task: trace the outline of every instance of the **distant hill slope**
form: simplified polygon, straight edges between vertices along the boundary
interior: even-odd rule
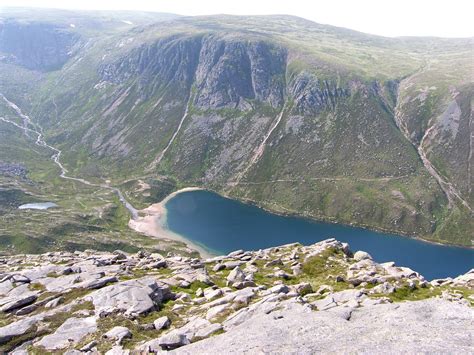
[[[180,185],[198,185],[244,200],[249,200],[274,211],[311,216],[315,218],[376,228],[448,243],[472,246],[473,232],[472,149],[473,39],[403,38],[383,38],[287,16],[229,16],[179,17],[145,14],[70,14],[78,25],[70,26],[63,18],[39,16],[30,21],[13,13],[2,17],[0,33],[1,91],[42,125],[49,141],[61,147],[67,168],[75,174],[97,179],[109,179],[118,184],[129,180],[166,176]]]

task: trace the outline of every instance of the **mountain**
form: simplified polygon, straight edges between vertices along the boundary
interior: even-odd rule
[[[100,354],[161,353],[170,349],[172,354],[298,353],[318,352],[342,354],[372,351],[378,353],[397,351],[411,353],[452,351],[467,354],[473,346],[470,331],[473,314],[474,270],[453,279],[427,281],[414,270],[391,263],[377,264],[366,251],[351,252],[348,245],[331,239],[304,247],[297,243],[256,251],[238,251],[209,259],[202,259],[142,252],[137,253],[84,251],[9,256],[1,258],[0,307],[2,314],[0,329],[0,350],[5,353],[88,353]]]
[[[287,16],[226,16],[181,17],[167,14],[62,12],[58,14],[42,10],[7,9],[0,13],[0,91],[5,97],[0,107],[0,114],[20,124],[20,117],[10,103],[14,103],[43,133],[47,143],[61,150],[61,160],[69,175],[121,188],[136,207],[145,207],[180,186],[199,186],[278,212],[383,230],[443,243],[471,246],[474,235],[472,157],[473,39],[411,38],[383,38]],[[53,196],[67,200],[68,209],[53,234],[50,227],[40,227],[41,238],[63,231],[80,231],[90,239],[92,226],[108,240],[108,230],[127,235],[124,208],[112,206],[118,202],[111,192],[101,190],[102,200],[97,200],[96,189],[59,179],[57,167],[49,160],[48,153],[12,127],[0,122],[0,162],[23,165],[29,173],[26,180],[4,175],[2,182],[26,195],[48,200]],[[32,229],[19,231],[17,213],[5,207],[11,222],[4,233],[22,238],[38,234]],[[42,222],[31,216],[35,229]],[[21,250],[21,243],[11,242]]]

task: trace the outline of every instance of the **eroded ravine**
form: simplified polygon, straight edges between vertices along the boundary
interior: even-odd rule
[[[267,142],[270,137],[274,131],[279,125],[282,119],[287,106],[288,105],[284,104],[280,112],[265,135],[261,143],[256,148],[253,152],[252,156],[249,162],[245,168],[239,173],[233,181],[228,182],[228,185],[232,187],[238,185],[242,179],[253,166],[255,166],[262,156],[265,150]]]
[[[35,134],[37,137],[35,143],[39,146],[47,148],[53,151],[51,158],[56,165],[60,168],[60,177],[64,179],[78,182],[83,184],[89,186],[107,189],[114,192],[118,196],[120,201],[130,213],[133,220],[138,218],[138,211],[124,196],[120,190],[107,184],[99,184],[93,183],[85,179],[67,175],[68,171],[63,165],[60,160],[60,158],[62,151],[53,146],[49,145],[44,139],[41,126],[37,123],[33,123],[29,116],[23,113],[21,109],[14,103],[8,100],[4,95],[0,93],[0,97],[4,100],[7,105],[15,111],[18,116],[22,118],[23,125],[21,125],[4,117],[0,117],[1,121],[11,124],[18,128],[23,130],[26,136],[30,137],[29,133]]]
[[[171,146],[180,131],[185,120],[188,115],[190,105],[192,100],[192,95],[187,101],[184,113],[183,114],[178,125],[171,138],[164,149],[162,151],[154,160],[147,169],[147,171],[151,171],[155,169],[159,164],[168,150]]]
[[[450,209],[455,205],[455,201],[458,201],[473,214],[473,210],[467,201],[462,197],[460,192],[455,187],[455,186],[439,173],[428,157],[426,147],[426,142],[435,127],[434,121],[430,120],[428,124],[429,128],[425,132],[419,144],[417,146],[416,142],[411,139],[411,136],[405,121],[402,119],[401,114],[400,105],[403,103],[400,95],[401,89],[411,78],[418,74],[418,72],[400,81],[397,97],[397,103],[395,109],[395,121],[400,130],[405,137],[415,148],[424,166],[429,173],[438,183],[448,200],[448,206]]]

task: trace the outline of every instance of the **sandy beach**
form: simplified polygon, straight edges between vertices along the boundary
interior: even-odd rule
[[[178,194],[183,192],[190,191],[203,190],[202,188],[194,187],[187,187],[173,192],[160,202],[153,204],[146,208],[138,211],[140,215],[135,219],[130,219],[129,224],[130,228],[140,233],[153,237],[161,239],[166,239],[178,241],[185,243],[190,248],[199,252],[202,258],[210,257],[212,256],[207,250],[187,239],[165,228],[166,218],[166,211],[165,204],[172,198]]]

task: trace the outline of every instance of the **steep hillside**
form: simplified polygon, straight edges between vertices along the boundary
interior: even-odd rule
[[[98,182],[108,180],[117,185],[126,182],[131,192],[140,180],[166,177],[179,186],[198,185],[280,212],[300,214],[331,221],[361,225],[454,244],[471,245],[473,227],[472,208],[472,60],[472,39],[388,39],[284,16],[254,17],[214,16],[170,19],[129,29],[111,27],[105,34],[68,27],[75,51],[66,50],[70,44],[58,41],[59,53],[68,53],[68,58],[56,57],[61,69],[50,71],[22,62],[19,56],[0,67],[2,73],[14,68],[23,74],[16,88],[11,79],[1,87],[2,93],[20,105],[44,128],[48,141],[62,149],[65,166],[72,173]],[[31,85],[29,77],[39,75],[38,85]]]

